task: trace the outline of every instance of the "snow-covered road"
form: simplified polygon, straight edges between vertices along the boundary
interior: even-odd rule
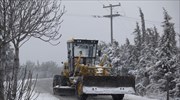
[[[52,84],[52,79],[50,78],[46,78],[48,79],[40,79],[37,81],[36,88],[35,92],[36,92],[40,93],[37,99],[38,100],[77,100],[75,96],[61,96],[53,95]],[[125,95],[124,100],[158,100],[156,99],[151,99],[144,97],[137,96],[133,95]],[[86,100],[112,100],[111,96],[99,96],[95,97],[88,97],[88,99]]]

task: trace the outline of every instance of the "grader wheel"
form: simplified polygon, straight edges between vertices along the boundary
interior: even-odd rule
[[[116,94],[112,95],[113,100],[123,100],[124,96],[124,94]]]
[[[78,82],[76,88],[76,93],[78,100],[86,100],[88,96],[87,94],[84,94],[82,90],[83,88],[82,82]]]

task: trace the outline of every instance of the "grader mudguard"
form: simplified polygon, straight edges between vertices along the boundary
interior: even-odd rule
[[[75,93],[75,88],[71,86],[68,85],[69,81],[68,83],[69,79],[68,78],[60,75],[55,75],[53,79],[53,90],[54,94],[63,96],[64,95],[74,95]]]
[[[83,93],[88,94],[111,94],[109,95],[116,94],[131,94],[135,93],[135,80],[133,76],[84,76],[83,79]]]

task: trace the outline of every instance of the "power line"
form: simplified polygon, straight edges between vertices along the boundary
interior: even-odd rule
[[[133,17],[126,16],[120,16],[124,18],[132,19],[136,21],[138,20],[139,21],[142,19]],[[157,24],[161,24],[161,22],[148,20],[145,20],[145,22],[147,22],[155,24],[156,23]]]
[[[84,14],[65,14],[65,17],[67,15],[68,16],[72,16],[81,17],[85,17],[98,18],[103,18],[103,16],[97,15],[90,15],[86,14],[88,15]]]
[[[96,18],[104,18],[104,16],[100,15],[90,15],[86,14],[88,15],[84,14],[65,14],[65,16],[71,16],[75,17],[73,16],[79,17],[83,17]],[[124,18],[131,19],[135,21],[139,21],[142,19],[133,17],[121,15],[120,16],[119,18]],[[149,20],[146,20],[144,21],[150,23],[155,24],[161,24],[161,22]]]

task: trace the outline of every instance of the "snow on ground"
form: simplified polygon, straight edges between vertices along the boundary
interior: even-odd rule
[[[38,100],[62,100],[58,98],[51,94],[47,93],[43,93],[39,94],[39,95],[37,99]],[[133,95],[125,95],[124,99],[122,100],[159,100],[157,99],[150,99],[146,97],[144,97]],[[90,100],[94,100],[94,98],[92,99],[87,99]],[[76,98],[73,99],[76,100]],[[99,100],[98,98],[97,100]],[[100,100],[101,100],[101,99],[100,98]],[[104,100],[105,100],[105,99],[104,98]],[[109,99],[108,98],[108,100],[109,100]]]
[[[60,99],[51,94],[47,93],[40,93],[37,99],[35,100],[58,100]]]
[[[129,94],[127,95],[125,95],[124,100],[159,100],[157,99],[152,99],[145,97],[138,96]]]
[[[37,82],[36,87],[34,92],[38,95],[39,94],[38,98],[35,100],[77,100],[76,97],[77,96],[64,96],[60,97],[62,96],[53,95],[52,84],[53,80],[51,79],[41,79],[37,80]],[[137,96],[135,95],[127,94],[129,95],[125,95],[124,100],[159,100],[159,99],[150,99],[146,97]],[[110,96],[99,96],[95,97],[90,97],[86,100],[112,100],[112,97]],[[161,98],[160,100],[163,100]]]

